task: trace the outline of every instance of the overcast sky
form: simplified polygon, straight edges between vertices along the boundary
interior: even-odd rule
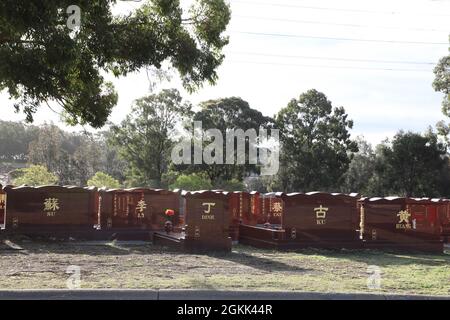
[[[195,104],[204,100],[230,96],[240,96],[265,115],[272,116],[292,99],[309,89],[314,88],[325,93],[335,106],[344,106],[354,123],[353,135],[364,135],[371,143],[377,143],[401,129],[421,132],[443,118],[441,111],[442,94],[434,92],[432,87],[433,75],[433,66],[440,58],[448,53],[448,37],[450,33],[450,0],[381,0],[375,1],[355,0],[231,0],[232,20],[227,31],[230,37],[230,44],[225,48],[226,60],[218,71],[219,79],[215,86],[207,86],[195,93],[190,95],[183,90],[176,75],[170,82],[163,82],[158,88],[176,87],[181,90],[185,98]],[[109,120],[119,123],[128,112],[133,101],[149,92],[149,82],[145,71],[118,79],[112,79],[119,94],[119,101]],[[1,93],[0,98],[2,120],[22,120],[25,116],[15,113],[6,93]],[[35,116],[36,124],[52,121],[62,126],[57,115],[45,106]],[[119,2],[114,12],[124,13],[138,6],[136,2]]]

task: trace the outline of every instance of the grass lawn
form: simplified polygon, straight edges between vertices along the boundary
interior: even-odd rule
[[[149,245],[128,245],[113,243],[101,245],[92,245],[76,243],[51,243],[17,242],[24,250],[7,250],[5,245],[0,246],[0,289],[23,289],[66,288],[66,282],[69,276],[66,272],[67,266],[74,265],[81,267],[81,288],[88,288],[216,289],[284,291],[349,292],[443,295],[450,295],[450,252],[440,255],[386,253],[374,251],[344,251],[304,250],[296,252],[281,252],[256,249],[245,246],[235,246],[230,254],[193,255],[174,252],[160,247]],[[367,289],[368,269],[371,265],[379,266],[381,273],[381,289]]]

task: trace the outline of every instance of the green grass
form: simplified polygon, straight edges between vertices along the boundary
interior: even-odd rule
[[[440,255],[386,253],[377,251],[349,251],[304,250],[297,252],[281,252],[256,249],[245,246],[235,246],[231,254],[194,255],[178,253],[151,245],[129,246],[112,244],[100,246],[84,245],[73,243],[37,243],[25,242],[20,244],[24,250],[18,251],[4,250],[0,249],[0,289],[66,288],[66,281],[69,275],[64,272],[69,265],[81,266],[81,280],[82,288],[119,288],[249,290],[282,291],[351,292],[407,294],[450,295],[450,252]],[[369,265],[379,266],[381,273],[381,288],[374,290],[367,288],[368,270]]]

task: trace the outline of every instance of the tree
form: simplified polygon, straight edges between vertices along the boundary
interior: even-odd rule
[[[15,177],[13,181],[13,185],[27,185],[31,186],[50,185],[55,185],[58,181],[58,177],[52,173],[48,171],[47,167],[40,165],[31,165],[30,167],[22,169],[18,169],[14,174]]]
[[[238,97],[231,97],[214,100],[211,100],[200,103],[200,110],[196,112],[193,118],[194,121],[201,121],[203,131],[210,129],[218,129],[221,133],[224,140],[224,148],[226,138],[227,130],[235,130],[240,129],[244,132],[250,129],[254,129],[258,135],[260,128],[271,128],[273,124],[273,119],[265,116],[259,111],[251,108],[247,102]],[[179,170],[186,170],[192,172],[206,173],[211,181],[216,181],[218,184],[225,183],[234,179],[238,181],[243,181],[244,176],[251,173],[258,173],[258,167],[253,164],[249,164],[248,158],[250,145],[248,137],[246,137],[246,146],[245,153],[246,159],[245,164],[226,164],[224,158],[224,164],[198,164],[190,166],[178,166]],[[237,140],[235,137],[234,148],[234,156],[236,160],[237,153]],[[210,142],[204,142],[205,146]]]
[[[87,181],[95,172],[100,171],[107,173],[121,182],[125,181],[125,173],[128,168],[128,163],[119,157],[117,147],[108,142],[112,134],[112,130],[105,130],[96,134],[92,134],[85,132],[67,132],[52,124],[45,124],[41,126],[24,125],[18,122],[12,122],[0,121],[0,177],[7,177],[9,172],[15,169],[24,167],[26,163],[30,164],[43,165],[58,176],[60,185],[86,185]]]
[[[106,188],[113,189],[121,187],[119,181],[107,174],[102,172],[96,172],[94,176],[90,179],[87,181],[87,185],[90,186],[94,186],[100,188]]]
[[[410,132],[404,132],[400,131],[393,139],[391,143],[387,142],[380,145],[378,150],[377,163],[375,169],[377,177],[376,181],[378,185],[374,187],[381,197],[391,194],[409,197],[435,197],[442,195],[442,174],[447,167],[446,150],[445,146],[438,141],[436,134],[430,131],[424,135]]]
[[[11,98],[16,99],[15,108],[24,112],[28,121],[32,121],[35,112],[42,103],[56,102],[63,108],[70,124],[85,123],[97,128],[103,126],[116,103],[118,98],[113,85],[105,80],[102,74],[110,72],[117,77],[146,68],[160,69],[163,62],[169,62],[179,73],[186,89],[195,90],[205,81],[213,83],[217,80],[216,70],[225,57],[220,51],[228,42],[228,38],[221,36],[230,19],[230,9],[224,0],[196,0],[188,11],[183,10],[179,0],[149,0],[129,15],[113,16],[111,9],[118,0],[78,0],[75,7],[70,0],[1,0],[0,7],[0,90],[7,89]]]
[[[74,152],[70,157],[71,168],[70,169],[71,172],[75,173],[74,178],[74,184],[79,185],[86,185],[89,179],[94,173],[104,169],[104,156],[105,150],[101,151],[99,142],[90,134],[85,134],[80,137],[80,143]]]
[[[370,196],[370,187],[369,185],[373,178],[375,172],[376,156],[372,146],[360,136],[355,140],[358,145],[358,152],[354,154],[353,158],[346,173],[344,174],[341,189],[342,192],[347,193],[357,192],[366,196]]]
[[[57,126],[53,124],[46,124],[40,126],[36,138],[29,145],[28,160],[29,164],[42,165],[52,172],[56,174],[61,185],[66,185],[70,184],[75,185],[80,185],[80,181],[79,174],[81,173],[74,169],[73,155],[77,149],[82,143],[80,137],[76,135],[72,135],[62,130]],[[86,180],[81,184],[85,184]]]
[[[27,158],[29,143],[34,140],[38,130],[37,126],[28,126],[18,122],[6,121],[0,121],[0,162],[19,162],[23,163],[26,162]]]
[[[120,152],[119,147],[111,143],[113,135],[112,130],[106,130],[99,133],[97,139],[98,144],[100,149],[102,153],[102,171],[113,177],[122,183],[125,181],[126,177],[125,175],[129,168],[128,162],[120,157]]]
[[[442,104],[442,112],[446,117],[450,117],[450,55],[442,58],[436,66],[434,70],[435,75],[435,79],[433,83],[434,90],[444,93],[444,98]],[[449,142],[448,136],[450,133],[450,129],[449,125],[444,122],[446,121],[441,121],[437,124],[438,132],[444,136]]]
[[[262,193],[272,192],[276,192],[282,189],[279,179],[279,175],[265,175],[261,176],[251,176],[246,178],[245,181],[247,191],[256,191]]]
[[[128,161],[130,167],[129,176],[136,186],[149,186],[160,187],[163,174],[166,172],[170,160],[171,148],[173,143],[172,139],[176,133],[176,127],[184,118],[189,116],[191,108],[190,104],[183,102],[179,92],[175,89],[161,91],[159,94],[153,94],[137,100],[134,105],[131,112],[121,124],[120,126],[112,126],[112,143],[118,147],[123,158]]]
[[[46,124],[41,126],[35,140],[30,143],[29,148],[28,159],[31,164],[42,165],[49,170],[58,174],[60,176],[62,172],[60,164],[67,163],[67,159],[64,154],[68,151],[63,149],[64,132],[55,125],[51,124]]]
[[[230,179],[232,180],[225,181],[219,180],[218,183],[214,184],[213,183],[213,188],[227,191],[231,192],[234,191],[243,191],[247,188],[245,188],[245,184],[243,182],[236,179]]]
[[[95,135],[88,133],[70,133],[64,131],[52,124],[48,125],[46,124],[38,128],[35,140],[29,143],[28,163],[33,164],[39,164],[43,165],[58,176],[60,185],[86,185],[88,179],[98,171],[103,171],[123,180],[122,172],[125,171],[126,166],[117,157],[115,148],[107,143],[106,138],[102,133]]]
[[[280,130],[282,149],[280,160],[279,185],[285,191],[301,191],[305,192],[315,190],[329,191],[336,190],[340,184],[343,175],[347,170],[353,153],[357,151],[357,144],[351,140],[349,130],[354,124],[348,117],[343,107],[333,108],[331,103],[324,94],[313,89],[301,95],[299,99],[292,99],[288,105],[279,112],[276,117],[276,125]]]
[[[199,174],[193,173],[188,175],[184,174],[179,175],[174,183],[170,185],[170,189],[180,189],[190,191],[205,190],[209,190],[213,189],[211,182],[207,176]]]

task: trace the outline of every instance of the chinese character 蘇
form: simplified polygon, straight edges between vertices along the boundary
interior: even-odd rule
[[[59,200],[56,198],[48,198],[44,200],[44,211],[55,211],[59,210]]]

